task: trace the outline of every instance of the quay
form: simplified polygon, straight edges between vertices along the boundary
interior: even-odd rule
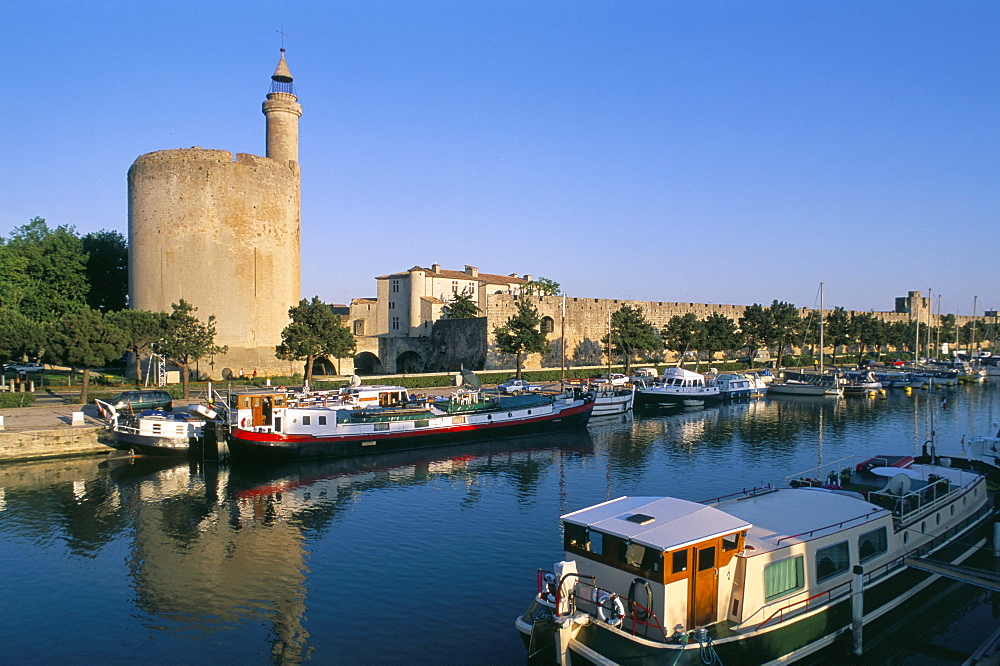
[[[112,448],[101,441],[104,425],[94,405],[67,404],[57,395],[39,394],[33,406],[0,410],[4,428],[0,429],[0,463],[78,456],[97,455],[112,452]]]

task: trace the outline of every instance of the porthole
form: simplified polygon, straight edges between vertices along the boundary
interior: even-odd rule
[[[967,504],[967,497],[963,497],[963,506],[964,508]]]
[[[909,536],[908,532],[904,532],[903,537],[903,541],[904,545],[908,543],[908,540]]]
[[[955,512],[955,508],[954,505],[951,505],[950,508],[950,515],[953,516],[954,516]]]
[[[508,412],[508,417],[512,417],[513,416],[512,412]]]
[[[528,415],[531,415],[532,413],[533,412],[529,409],[527,412]]]
[[[935,517],[936,525],[940,525],[941,519],[940,513],[937,513]]]
[[[492,420],[492,416],[490,413],[488,416],[487,414],[487,419],[490,420]]]
[[[922,533],[926,534],[927,530],[926,529],[926,521],[922,521],[921,526],[921,533]]]

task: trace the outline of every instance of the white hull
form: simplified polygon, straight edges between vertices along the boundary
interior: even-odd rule
[[[635,396],[635,388],[623,389],[619,388],[614,390],[599,390],[595,391],[595,402],[592,417],[606,416],[626,413],[632,409]]]

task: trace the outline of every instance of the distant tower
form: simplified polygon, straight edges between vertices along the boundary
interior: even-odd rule
[[[284,374],[302,370],[274,357],[274,347],[281,343],[281,332],[288,323],[288,309],[300,299],[300,177],[298,159],[298,119],[301,113],[283,50],[263,109],[267,125],[267,157],[238,153],[198,148],[164,150],[141,155],[128,171],[130,300],[131,308],[166,311],[182,298],[195,305],[202,320],[213,314],[217,317],[217,344],[229,346],[227,355],[199,363],[201,373],[219,377],[225,369]]]
[[[298,120],[302,113],[301,105],[297,101],[293,87],[293,78],[287,66],[284,55],[285,49],[281,48],[281,56],[272,78],[271,90],[262,106],[262,111],[266,117],[266,157],[286,163],[293,162],[298,165]]]

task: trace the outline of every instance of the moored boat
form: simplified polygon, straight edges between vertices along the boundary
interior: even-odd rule
[[[169,412],[162,410],[144,410],[136,414],[121,414],[112,404],[99,400],[94,400],[108,419],[108,434],[115,448],[130,451],[139,455],[185,455],[189,453],[192,444],[204,441],[205,431],[209,424],[219,419],[219,415],[213,410],[203,405],[191,405],[188,412]]]
[[[843,390],[839,377],[827,374],[803,373],[783,371],[779,379],[770,383],[768,390],[769,394],[798,395],[807,396],[838,397],[843,395]]]
[[[844,395],[868,395],[882,391],[883,387],[880,381],[877,380],[872,372],[867,370],[850,370],[843,373],[843,377],[845,381],[843,385],[843,391]]]
[[[723,400],[736,400],[760,397],[766,394],[767,385],[756,376],[744,373],[723,373],[714,377],[713,384],[719,388],[720,395]]]
[[[260,402],[248,412],[238,405],[238,420],[230,430],[229,445],[233,461],[251,460],[342,457],[444,445],[481,439],[561,431],[585,426],[594,408],[593,394],[578,389],[561,394],[531,394],[511,396],[485,392],[476,387],[458,389],[447,399],[410,399],[377,407],[345,409],[332,404],[289,399],[288,393],[278,392],[253,396]]]
[[[638,388],[636,394],[636,399],[640,405],[653,405],[658,404],[694,406],[719,402],[721,398],[719,387],[707,384],[704,375],[678,367],[667,367],[660,380],[649,385]]]
[[[591,391],[594,396],[594,406],[592,416],[595,417],[621,414],[630,411],[633,407],[636,389],[634,385],[624,386],[616,386],[606,383],[591,384]]]
[[[550,571],[539,571],[536,581],[538,592],[530,608],[514,622],[533,655],[548,653],[558,662],[674,664],[790,662],[812,654],[852,628],[852,596],[864,607],[857,612],[865,624],[903,605],[938,577],[919,567],[921,557],[932,556],[936,562],[960,563],[986,541],[969,539],[993,514],[984,476],[955,468],[914,464],[911,458],[881,456],[863,461],[841,461],[798,475],[792,487],[754,489],[701,504],[671,497],[622,497],[562,516],[565,558]]]

